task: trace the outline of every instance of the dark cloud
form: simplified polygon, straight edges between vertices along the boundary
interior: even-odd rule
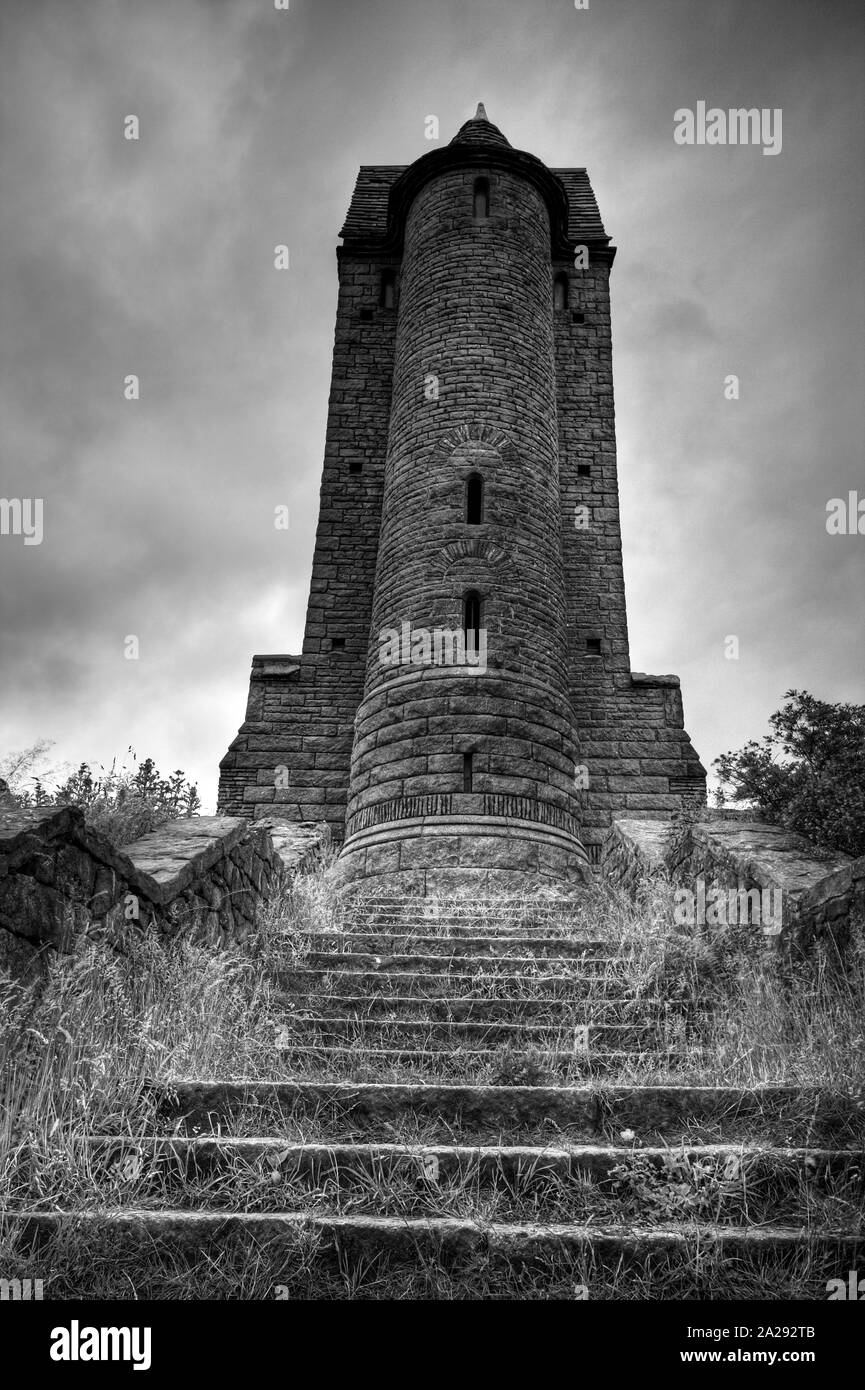
[[[808,686],[826,698],[861,698],[863,539],[825,535],[825,501],[862,484],[863,356],[861,10],[847,3],[597,0],[581,13],[564,1],[293,0],[286,15],[262,0],[5,0],[0,8],[0,228],[2,495],[45,498],[44,545],[0,540],[0,634],[8,747],[54,736],[63,758],[109,761],[129,745],[194,774],[212,803],[218,761],[243,714],[250,654],[299,648],[316,518],[336,292],[334,246],[360,162],[408,162],[425,152],[424,116],[437,114],[446,141],[481,98],[511,141],[554,165],[587,164],[619,255],[613,272],[613,328],[625,552],[634,668],[681,673],[690,732],[706,760],[760,731],[787,685]],[[703,99],[721,106],[783,107],[783,152],[676,147],[673,111]],[[290,244],[293,269],[282,277],[271,267],[275,243]],[[291,505],[291,531],[273,530],[273,506]],[[126,374],[140,375],[141,400],[122,400]],[[139,115],[141,140],[123,140],[123,118]],[[140,661],[123,660],[123,638],[140,636]],[[723,400],[727,374],[740,375],[740,401]],[[740,661],[724,660],[724,637],[740,635]]]

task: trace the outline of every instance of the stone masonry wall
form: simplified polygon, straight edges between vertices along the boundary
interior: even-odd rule
[[[614,820],[603,842],[600,864],[601,875],[607,882],[624,889],[634,896],[653,879],[669,880],[669,869],[664,858],[669,839],[670,826],[662,822]]]
[[[601,870],[604,879],[634,892],[654,877],[695,892],[701,882],[706,893],[716,887],[739,892],[780,890],[781,922],[777,935],[786,951],[804,953],[818,941],[831,939],[842,954],[849,943],[851,931],[865,927],[865,857],[854,860],[840,852],[822,850],[802,836],[764,821],[724,815],[689,825],[676,834],[669,825],[629,819],[614,820],[602,847]]]
[[[217,946],[242,937],[254,921],[259,907],[278,891],[286,877],[311,865],[327,840],[327,827],[220,817],[192,818],[169,823],[121,850],[86,825],[81,811],[73,807],[25,809],[6,806],[0,810],[0,964],[17,971],[30,967],[44,950],[70,951],[80,936],[106,937],[119,944],[127,931],[150,926],[165,935],[189,934]]]

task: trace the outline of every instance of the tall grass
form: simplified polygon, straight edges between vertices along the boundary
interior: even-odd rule
[[[80,944],[73,955],[52,957],[43,980],[26,985],[0,974],[0,1086],[3,1096],[3,1140],[24,1128],[59,1129],[74,1122],[96,1132],[142,1119],[142,1083],[192,1078],[281,1079],[298,1073],[287,1038],[301,1042],[302,1024],[293,1024],[284,985],[285,972],[303,966],[312,934],[350,925],[352,909],[331,898],[326,865],[298,880],[288,895],[264,914],[248,940],[218,952],[183,939],[166,943],[145,932],[129,938],[122,954],[105,943]],[[587,997],[589,1003],[620,995],[688,1004],[699,1025],[684,1048],[685,1063],[638,1056],[610,1080],[663,1077],[693,1083],[743,1085],[788,1081],[853,1089],[865,1082],[865,952],[856,941],[843,965],[824,947],[808,961],[786,966],[757,938],[739,928],[700,930],[673,926],[669,889],[655,883],[636,904],[606,886],[591,890],[568,916],[573,928],[607,940],[621,959],[611,971],[599,971]],[[494,957],[489,972],[480,971],[468,987],[471,998],[532,995],[534,972],[500,990]],[[566,1009],[580,1010],[583,1001],[562,991],[526,1020],[555,1025]],[[416,992],[420,1018],[426,994],[447,993],[436,984]],[[315,987],[326,993],[340,976],[323,974]],[[422,931],[436,930],[429,907]]]
[[[169,821],[199,814],[201,807],[197,786],[188,781],[181,769],[163,777],[150,757],[139,761],[131,747],[132,766],[114,760],[108,769],[83,762],[75,769],[64,773],[35,771],[51,745],[47,740],[0,760],[0,772],[5,772],[11,779],[10,793],[14,802],[23,807],[75,806],[81,810],[89,826],[106,836],[119,846],[128,845]]]
[[[687,1006],[699,1025],[674,1055],[635,1054],[605,1074],[551,1071],[543,1048],[500,1047],[476,1066],[449,1062],[421,1040],[417,1045],[427,1059],[414,1067],[365,1062],[362,1038],[338,1067],[324,1049],[299,1063],[291,1048],[304,1039],[304,1025],[293,1023],[281,976],[303,968],[312,942],[335,943],[334,930],[350,931],[355,908],[332,896],[326,862],[270,907],[247,940],[217,952],[182,939],[166,943],[145,932],[128,938],[122,953],[103,943],[81,943],[70,957],[53,956],[42,979],[28,984],[0,975],[0,1209],[83,1209],[116,1205],[213,1205],[233,1209],[262,1209],[261,1168],[241,1165],[185,1185],[155,1175],[135,1141],[160,1131],[153,1086],[186,1079],[278,1080],[303,1075],[395,1080],[435,1076],[491,1084],[608,1084],[657,1082],[741,1086],[783,1081],[815,1085],[854,1094],[865,1108],[865,957],[859,941],[843,963],[824,948],[796,966],[786,965],[749,931],[737,928],[704,930],[673,925],[671,890],[660,882],[647,886],[637,903],[601,884],[562,908],[560,920],[543,934],[568,931],[606,940],[617,957],[614,992]],[[386,1273],[385,1265],[311,1274],[315,1241],[307,1234],[300,1239],[293,1269],[307,1269],[307,1291],[320,1279],[321,1297],[338,1297],[344,1285],[372,1298],[399,1287],[412,1297],[520,1296],[572,1297],[577,1265],[534,1278],[509,1274],[485,1295],[492,1274],[482,1261],[471,1275]],[[437,1210],[481,1213],[484,1220],[523,1217],[539,1209],[530,1189],[480,1196],[470,1174],[448,1194],[436,1193]],[[609,1220],[604,1193],[558,1189],[546,1187],[543,1208],[560,1219]],[[387,1199],[360,1184],[349,1209],[425,1211],[430,1201],[411,1184],[389,1188]],[[344,1118],[337,1112],[306,1115],[276,1132],[295,1142],[332,1141],[346,1132]],[[254,1259],[239,1273],[228,1254],[201,1277],[215,1298],[223,1287],[259,1289]],[[618,1206],[627,1198],[630,1220],[646,1201],[668,1200],[639,1165],[622,1175]],[[408,1115],[379,1136],[410,1143],[448,1142],[442,1127]],[[454,902],[427,900],[417,934],[441,933]],[[497,994],[493,957],[468,992],[481,999]],[[126,1140],[105,1164],[84,1141],[107,1135]],[[261,1134],[267,1118],[259,1111],[234,1117],[233,1133]],[[182,1260],[175,1268],[162,1264],[162,1289],[188,1290]],[[301,1193],[273,1184],[263,1210],[301,1201]],[[501,905],[511,921],[531,920],[532,901],[518,898]],[[540,1018],[561,1019],[564,1010],[581,1006],[553,995]],[[145,1259],[132,1282],[144,1297],[155,1275]],[[603,1000],[614,976],[600,970],[592,999]],[[100,1267],[107,1287],[120,1294],[110,1275],[110,1247]],[[677,1171],[676,1181],[700,1198],[700,1184]],[[329,1188],[310,1199],[310,1211],[335,1198]],[[533,972],[511,987],[531,997]],[[521,1142],[549,1142],[555,1135],[521,1136]],[[608,1287],[617,1298],[630,1295],[614,1281]],[[513,1135],[489,1135],[487,1142],[515,1140]],[[70,1245],[69,1288],[76,1282]],[[426,997],[423,989],[416,994],[421,1017]],[[811,1196],[800,1193],[797,1201],[804,1212]],[[330,989],[337,972],[314,988]],[[781,1264],[770,1276],[781,1288]],[[830,1199],[845,1204],[845,1187]],[[478,932],[494,924],[486,913]],[[472,903],[461,904],[469,923]]]

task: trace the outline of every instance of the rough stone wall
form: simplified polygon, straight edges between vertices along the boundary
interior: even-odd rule
[[[600,872],[604,879],[634,895],[653,879],[670,880],[669,868],[665,859],[670,827],[663,822],[614,820],[605,836],[600,857]]]
[[[105,937],[120,945],[125,933],[149,926],[166,935],[188,934],[217,946],[242,937],[254,921],[259,907],[278,891],[287,876],[312,865],[327,839],[327,827],[220,817],[186,819],[170,823],[120,850],[86,825],[81,811],[73,807],[27,809],[7,806],[0,811],[0,964],[17,972],[33,965],[44,950],[70,951],[80,936]]]
[[[804,892],[799,900],[792,935],[793,945],[801,952],[808,952],[816,942],[833,941],[842,953],[849,947],[854,933],[858,933],[860,942],[865,940],[865,856],[861,856],[829,873]]]
[[[629,819],[614,820],[603,842],[600,862],[602,877],[633,892],[652,878],[661,878],[695,893],[700,882],[708,894],[713,887],[746,892],[780,890],[781,919],[777,936],[785,951],[805,953],[818,941],[831,939],[843,954],[854,928],[862,929],[865,916],[865,857],[853,860],[843,853],[822,850],[800,835],[764,821],[724,815],[688,825],[673,834],[669,825]]]
[[[577,825],[570,810],[568,795],[547,780],[539,797],[541,769],[552,767],[557,739],[563,747],[572,735],[571,720],[551,706],[548,686],[523,680],[517,701],[512,680],[491,674],[484,678],[464,675],[462,690],[453,689],[454,677],[431,669],[418,681],[410,677],[411,701],[408,719],[398,680],[373,694],[364,704],[364,740],[356,746],[356,767],[370,794],[353,804],[349,822],[351,863],[345,850],[340,865],[354,877],[389,879],[389,886],[420,893],[466,885],[471,870],[478,891],[514,887],[513,875],[529,873],[552,880],[582,877]],[[452,748],[476,747],[475,792],[460,792]],[[375,756],[386,755],[391,740],[404,753],[400,741],[407,726],[425,754],[376,767]],[[567,759],[558,754],[560,781],[572,780]],[[530,755],[541,735],[545,751],[540,765]],[[371,766],[363,765],[372,749]]]
[[[302,655],[254,656],[246,718],[221,765],[218,808],[221,813],[254,817],[267,816],[275,810],[289,819],[326,821],[335,839],[342,839],[355,713],[363,691],[379,533],[397,312],[381,305],[382,274],[389,269],[398,277],[399,257],[363,255],[341,247],[338,253],[339,285],[332,375],[317,533]],[[276,768],[288,768],[289,786],[277,786]]]

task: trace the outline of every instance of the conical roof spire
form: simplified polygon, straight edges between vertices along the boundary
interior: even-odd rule
[[[499,129],[489,121],[484,104],[479,102],[475,116],[465,122],[450,143],[457,144],[491,145],[510,148],[510,144]]]

